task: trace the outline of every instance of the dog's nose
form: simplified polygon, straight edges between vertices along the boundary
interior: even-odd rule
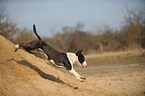
[[[85,60],[83,63],[83,67],[87,67],[87,62]]]

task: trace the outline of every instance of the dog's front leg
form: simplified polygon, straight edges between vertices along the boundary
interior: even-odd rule
[[[83,81],[87,78],[80,76],[82,75],[80,75],[72,68],[73,69],[69,70],[70,73],[76,77],[76,79],[80,80],[81,82],[85,82]]]

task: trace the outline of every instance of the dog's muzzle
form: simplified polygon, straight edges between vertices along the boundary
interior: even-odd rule
[[[82,67],[87,67],[87,62],[85,60],[82,65],[84,66]]]

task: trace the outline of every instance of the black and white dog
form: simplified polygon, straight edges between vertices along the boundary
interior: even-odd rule
[[[83,54],[82,55],[82,51],[83,49],[78,51],[77,53],[66,53],[60,52],[55,49],[49,45],[44,42],[37,33],[36,30],[36,28],[34,24],[33,26],[33,30],[38,39],[39,40],[35,40],[29,43],[25,44],[24,43],[15,45],[15,53],[18,49],[22,48],[28,52],[31,53],[35,53],[36,51],[42,53],[40,54],[44,54],[45,56],[48,60],[48,61],[58,67],[64,67],[72,74],[77,78],[75,79],[81,80],[79,81],[84,81],[85,79],[85,77],[83,77],[76,72],[73,67],[74,62],[75,63],[77,63],[82,67],[86,67],[87,65],[87,63]]]

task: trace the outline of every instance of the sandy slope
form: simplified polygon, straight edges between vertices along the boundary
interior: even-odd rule
[[[104,67],[104,69],[99,68],[94,71],[94,69],[89,68],[85,70],[82,70],[80,73],[86,76],[87,76],[87,80],[84,82],[80,82],[76,80],[73,76],[66,74],[46,64],[42,59],[38,58],[33,55],[26,52],[22,50],[18,50],[18,52],[14,52],[14,44],[4,38],[5,37],[0,36],[0,96],[144,96],[145,88],[145,68],[144,64],[141,64],[141,67],[136,68],[132,68],[132,67],[128,70],[123,70],[123,67],[118,70],[115,70],[117,69],[113,67],[113,68],[109,70]],[[86,70],[89,70],[88,75],[86,71]],[[92,71],[95,74],[91,74]]]
[[[84,82],[80,82],[74,79],[74,77],[63,73],[48,65],[41,59],[38,58],[33,55],[23,51],[24,50],[18,50],[18,52],[14,52],[14,44],[4,38],[5,37],[0,36],[0,82],[0,95],[5,96],[51,96],[58,95],[63,96],[67,95],[71,96],[78,95],[84,95],[95,94],[94,90],[90,89],[88,89],[84,86],[86,86]],[[91,91],[86,91],[86,90],[90,90]]]

